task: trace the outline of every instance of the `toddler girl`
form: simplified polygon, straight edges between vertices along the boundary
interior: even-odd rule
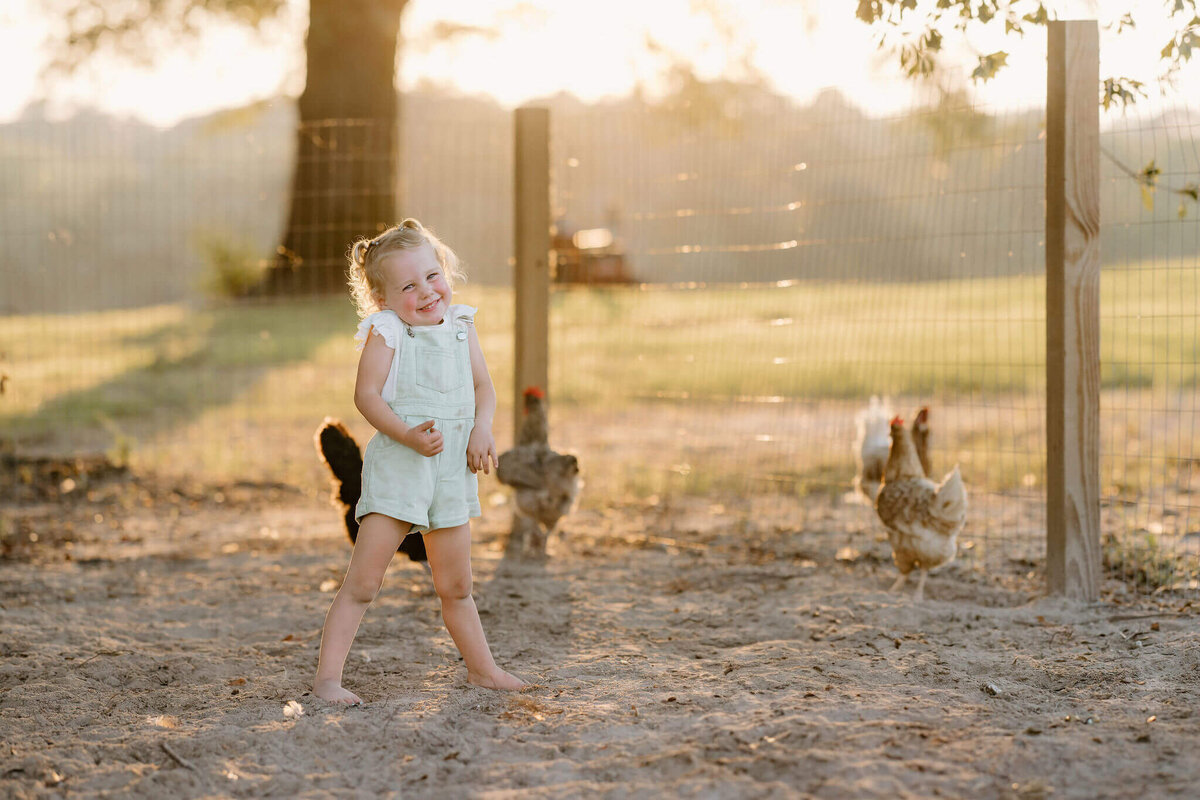
[[[360,704],[361,698],[340,686],[344,662],[364,612],[378,593],[388,566],[402,538],[410,532],[422,533],[445,625],[467,665],[467,682],[490,689],[520,689],[524,682],[495,665],[472,596],[469,517],[480,516],[476,472],[498,465],[492,425],[497,399],[473,324],[475,308],[451,304],[452,279],[462,277],[455,254],[417,221],[408,219],[371,240],[358,240],[350,251],[350,286],[362,320],[357,331],[361,349],[355,389],[355,405],[377,431],[363,453],[362,494],[354,513],[361,524],[346,576],[326,615],[313,693],[328,701]]]

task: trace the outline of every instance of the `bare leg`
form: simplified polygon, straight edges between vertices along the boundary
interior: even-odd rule
[[[923,589],[927,575],[927,571],[921,568],[918,583],[915,594],[915,601],[923,601]]]
[[[504,689],[520,689],[527,684],[498,667],[495,663],[487,643],[472,594],[472,579],[470,561],[470,532],[469,523],[460,526],[432,531],[424,535],[435,590],[441,601],[443,620],[468,669],[468,682],[485,688]]]
[[[364,613],[379,591],[387,568],[403,536],[411,526],[380,514],[370,514],[363,519],[345,578],[327,613],[322,634],[317,671],[313,686],[313,694],[328,701],[356,704],[362,702],[359,697],[341,686],[344,663]]]
[[[900,590],[905,584],[908,577],[908,573],[902,573],[889,589],[890,592],[895,592]]]

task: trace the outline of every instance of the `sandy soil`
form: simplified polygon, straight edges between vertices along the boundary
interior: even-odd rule
[[[521,694],[469,688],[424,569],[398,559],[364,623],[346,669],[347,684],[370,701],[360,709],[333,708],[308,693],[324,613],[349,558],[337,515],[322,498],[277,485],[193,486],[83,469],[51,476],[53,490],[37,491],[37,475],[19,476],[0,492],[4,550],[0,563],[0,793],[7,797],[659,797],[1152,797],[1200,795],[1200,612],[1170,594],[1140,599],[1107,582],[1104,602],[1088,606],[1040,597],[1039,567],[1022,558],[989,573],[965,559],[931,578],[924,604],[885,592],[895,573],[867,509],[828,499],[763,504],[657,501],[576,513],[544,563],[505,556],[506,508],[490,507],[476,527],[476,598],[498,661],[537,684]]]

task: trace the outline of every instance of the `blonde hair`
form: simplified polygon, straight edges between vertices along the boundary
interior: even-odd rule
[[[466,276],[455,253],[427,228],[414,218],[408,218],[373,238],[360,238],[353,243],[349,252],[348,284],[360,319],[380,310],[378,298],[383,294],[385,280],[381,267],[382,259],[395,251],[416,249],[427,242],[431,245],[448,284],[453,289],[456,281],[466,281]]]

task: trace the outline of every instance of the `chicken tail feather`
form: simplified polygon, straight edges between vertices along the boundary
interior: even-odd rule
[[[344,525],[348,538],[353,545],[356,541],[359,527],[355,511],[362,492],[361,476],[363,464],[361,452],[355,439],[342,422],[327,416],[314,438],[320,459],[331,470],[333,481],[333,501],[342,508]],[[409,533],[397,548],[415,562],[427,562],[427,557],[423,537],[417,533]]]
[[[965,515],[967,508],[967,494],[963,483],[959,466],[955,465],[952,471],[946,475],[937,490],[935,501],[936,514],[946,520],[955,520],[960,519]]]
[[[362,459],[358,445],[346,427],[338,420],[327,417],[318,431],[316,437],[317,450],[321,459],[329,468],[333,477],[336,500],[343,505],[356,505],[361,494],[361,481]]]

